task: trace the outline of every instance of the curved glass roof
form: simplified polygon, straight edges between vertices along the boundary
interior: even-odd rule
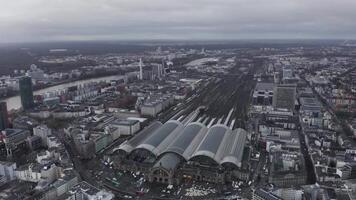
[[[153,168],[163,168],[167,170],[174,170],[178,165],[181,161],[181,160],[178,155],[177,155],[173,153],[166,153],[168,154],[164,154],[156,163]]]
[[[154,122],[148,127],[142,131],[130,140],[129,139],[129,143],[133,146],[136,146],[140,144],[140,142],[144,141],[147,138],[153,134],[158,128],[162,126],[162,123],[158,122]]]
[[[223,139],[227,130],[227,128],[222,126],[215,126],[211,128],[210,128],[205,138],[202,142],[197,151],[206,151],[216,154]]]
[[[244,147],[246,140],[247,134],[245,130],[241,129],[238,129],[234,131],[230,138],[229,144],[226,152],[225,153],[225,157],[222,159],[221,164],[230,162],[231,163],[235,164],[237,167],[241,167],[241,164],[243,155]]]
[[[170,145],[166,151],[169,151],[174,152],[182,156],[183,156],[184,151],[186,150],[193,140],[198,134],[199,132],[203,127],[201,124],[191,124],[186,127],[183,130],[176,140]]]
[[[173,121],[169,121],[163,125],[153,133],[150,137],[145,140],[143,144],[153,146],[155,149],[171,132],[172,134],[173,130],[179,126],[179,122]]]
[[[147,138],[153,134],[158,128],[162,126],[162,123],[158,122],[155,122],[153,123],[145,129],[139,132],[139,133],[129,140],[122,143],[119,147],[114,149],[113,151],[120,150],[122,150],[129,153],[130,152],[138,145],[142,142]]]

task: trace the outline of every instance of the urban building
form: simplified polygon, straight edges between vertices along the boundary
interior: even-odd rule
[[[17,117],[12,120],[12,124],[14,129],[24,129],[32,131],[34,127],[38,126],[39,124],[39,122],[33,118],[29,117],[25,115],[24,115]]]
[[[20,91],[21,103],[23,109],[26,110],[33,108],[34,104],[33,94],[32,81],[31,77],[29,77],[25,76],[27,77],[22,77],[19,82]]]
[[[105,190],[101,190],[90,184],[84,181],[83,181],[72,187],[70,191],[64,196],[63,195],[63,199],[68,200],[111,200],[115,198],[114,194]]]
[[[5,130],[3,129],[9,128],[9,124],[8,113],[7,106],[6,102],[0,102],[0,130]]]
[[[111,136],[110,134],[100,133],[90,133],[90,136],[88,140],[92,141],[94,143],[95,153],[97,153],[104,149],[106,147],[110,144],[111,144],[112,140]]]
[[[300,102],[301,106],[300,110],[305,113],[305,114],[310,116],[314,116],[318,117],[320,115],[322,108],[321,103],[314,97],[302,97],[301,99],[300,97]]]
[[[25,165],[24,165],[16,169],[15,172],[17,179],[30,182],[34,182],[37,183],[41,181],[45,181],[49,183],[51,183],[56,180],[59,176],[60,170],[55,164],[48,164],[44,165],[36,163],[30,163]]]
[[[136,133],[140,130],[140,122],[137,120],[117,120],[113,122],[109,125],[112,127],[118,128],[117,132],[118,136],[124,135],[122,136],[133,135]],[[114,137],[115,139],[119,137]]]
[[[45,82],[47,81],[47,77],[46,79],[44,71],[37,67],[37,66],[33,64],[30,66],[30,70],[27,71],[27,76],[31,77],[33,82],[35,83],[38,82]]]
[[[294,111],[295,107],[296,95],[296,85],[292,84],[284,84],[280,85],[277,85],[274,89],[273,104],[274,108],[288,109],[289,110]]]
[[[280,188],[273,191],[273,193],[279,197],[283,198],[281,199],[296,200],[303,200],[304,192],[302,189],[286,188]]]
[[[275,84],[273,83],[264,83],[258,82],[256,85],[253,95],[253,104],[256,105],[272,105],[273,101],[273,97]]]
[[[354,163],[348,163],[342,167],[338,168],[336,172],[337,176],[338,174],[341,179],[352,179],[356,178],[356,164]]]
[[[208,129],[204,124],[197,122],[192,122],[185,126],[179,121],[172,120],[162,124],[159,122],[155,122],[135,136],[121,145],[115,150],[122,159],[118,161],[118,166],[125,170],[144,172],[146,177],[150,182],[156,182],[168,184],[179,184],[182,180],[186,178],[198,181],[204,181],[218,183],[223,183],[229,180],[245,177],[244,172],[245,163],[249,160],[246,154],[245,145],[247,134],[246,130],[240,129],[232,130],[228,127],[222,124],[216,124]]]
[[[277,186],[282,188],[287,187],[298,186],[306,184],[306,179],[307,177],[305,169],[304,158],[298,153],[294,153],[286,151],[276,151],[270,153],[271,164],[270,167],[269,182]]]
[[[96,151],[95,146],[95,145],[94,141],[90,140],[89,141],[89,137],[84,135],[85,134],[80,134],[74,137],[74,141],[76,146],[76,148],[79,154],[82,159],[90,159],[94,156]]]
[[[253,200],[283,200],[282,198],[276,195],[272,192],[262,188],[260,188],[253,190],[252,199]]]
[[[1,138],[5,145],[6,146],[7,156],[12,156],[15,151],[19,152],[19,151],[23,150],[27,147],[26,142],[27,136],[28,138],[30,136],[30,132],[28,130],[18,129],[6,129],[2,131],[1,132]]]
[[[49,138],[52,134],[52,132],[50,128],[49,128],[45,125],[40,125],[33,128],[33,135],[35,136],[39,136],[41,139],[43,148],[44,147],[48,147],[48,136]]]
[[[6,182],[15,180],[16,178],[15,172],[16,168],[16,163],[10,162],[0,161],[0,175],[4,177],[6,181]]]
[[[141,104],[140,110],[141,108],[141,114],[144,116],[150,116],[154,117],[158,115],[161,112],[166,109],[173,104],[174,100],[173,96],[167,95],[160,96],[156,95],[158,96],[151,96],[145,100],[145,101],[142,106]]]
[[[73,173],[67,173],[62,177],[61,177],[52,184],[53,189],[56,191],[56,197],[60,198],[58,199],[63,199],[62,196],[64,195],[72,189],[73,187],[74,186],[78,184],[78,177]]]
[[[289,79],[293,77],[293,73],[292,69],[288,68],[284,68],[283,71],[283,79]]]
[[[31,136],[27,138],[27,143],[30,150],[34,151],[40,149],[42,146],[43,148],[42,141],[41,137],[37,136],[33,135],[35,136]]]
[[[141,58],[140,57],[139,64],[139,80],[143,80],[143,63]]]

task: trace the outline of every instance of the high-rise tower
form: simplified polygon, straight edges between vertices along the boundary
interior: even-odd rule
[[[139,74],[139,79],[142,80],[143,80],[143,63],[141,58],[140,57],[139,66],[140,71]]]
[[[0,130],[5,130],[3,129],[9,128],[9,124],[8,115],[7,106],[6,102],[0,102]]]
[[[25,76],[26,77],[22,77],[19,82],[20,93],[21,99],[21,103],[24,110],[30,109],[34,106],[33,95],[32,81],[31,77]]]

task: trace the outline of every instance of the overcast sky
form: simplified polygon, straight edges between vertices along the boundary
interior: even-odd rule
[[[267,39],[324,38],[356,39],[356,0],[0,0],[0,42],[76,40],[96,40],[175,39],[188,40],[195,39],[199,40],[210,39]]]

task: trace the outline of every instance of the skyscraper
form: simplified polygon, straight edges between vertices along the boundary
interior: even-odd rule
[[[5,130],[3,129],[9,128],[9,124],[8,115],[7,106],[6,102],[0,102],[0,130]]]
[[[279,108],[288,109],[292,111],[294,111],[296,95],[296,85],[292,84],[281,84],[283,85],[279,85],[274,88],[273,105],[274,108]]]
[[[27,77],[22,77],[19,82],[20,93],[21,99],[21,103],[24,110],[31,109],[34,105],[33,96],[32,81],[31,77],[25,76]]]
[[[139,80],[143,80],[143,63],[141,58],[140,57],[139,66],[140,71],[139,74]]]

